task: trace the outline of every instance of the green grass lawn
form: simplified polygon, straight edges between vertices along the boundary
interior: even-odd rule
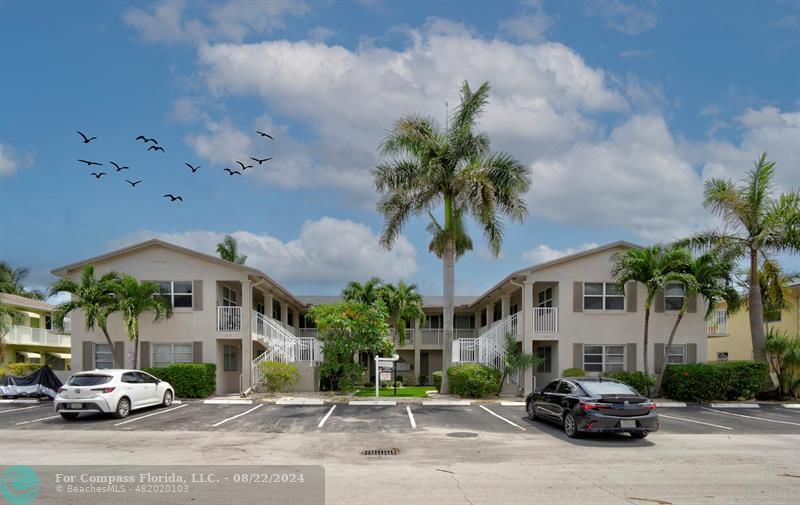
[[[435,390],[435,386],[406,386],[404,387],[398,387],[396,397],[426,397],[426,391]],[[355,396],[360,397],[375,397],[375,392],[374,387],[372,388],[365,388],[360,390],[355,393]],[[394,397],[394,388],[381,388],[379,391],[381,397]]]

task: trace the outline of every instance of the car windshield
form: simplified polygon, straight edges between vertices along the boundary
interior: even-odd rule
[[[68,380],[68,385],[73,386],[92,386],[104,384],[110,381],[112,377],[107,375],[74,375]]]
[[[588,393],[594,395],[634,395],[639,396],[638,393],[627,385],[622,383],[605,381],[592,382],[586,381],[588,382],[580,382],[581,387]]]

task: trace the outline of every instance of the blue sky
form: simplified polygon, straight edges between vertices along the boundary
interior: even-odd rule
[[[777,188],[800,186],[800,5],[795,1],[753,2],[544,1],[520,2],[392,2],[376,0],[349,2],[184,2],[172,0],[131,4],[97,1],[69,3],[0,2],[0,53],[3,64],[0,136],[0,259],[32,268],[31,283],[46,286],[50,269],[155,235],[209,253],[224,233],[234,233],[253,264],[300,293],[337,293],[346,280],[374,275],[417,282],[424,293],[437,294],[441,288],[441,264],[427,252],[426,217],[411,221],[395,250],[384,252],[376,244],[380,228],[369,171],[377,159],[376,146],[393,119],[408,111],[445,117],[445,102],[455,105],[459,83],[492,81],[492,99],[480,126],[490,134],[494,148],[510,152],[533,169],[527,222],[507,226],[502,257],[491,258],[476,228],[476,250],[457,263],[457,292],[476,295],[515,268],[620,238],[643,244],[665,241],[717,224],[701,207],[702,180],[713,175],[739,179],[763,149],[777,162]],[[222,171],[251,156],[275,158],[236,177]],[[78,158],[100,161],[108,175],[97,181]],[[135,136],[156,137],[166,152],[148,152]],[[82,144],[75,129],[100,137],[89,145]],[[181,194],[185,202],[172,205],[161,194]],[[257,138],[256,128],[272,132],[275,142]],[[109,160],[132,167],[116,174]],[[800,270],[800,260],[785,257],[788,267]],[[183,162],[203,165],[194,175]],[[145,181],[132,189],[123,179]]]

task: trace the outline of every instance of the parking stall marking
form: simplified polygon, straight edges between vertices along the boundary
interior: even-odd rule
[[[15,424],[16,426],[20,426],[38,422],[53,419],[61,417],[59,416],[61,415],[57,415],[53,416],[27,421],[21,422]]]
[[[417,428],[416,422],[412,412],[410,408],[407,404],[406,408],[408,415],[412,428],[412,429],[416,430]]]
[[[318,428],[322,428],[335,409],[337,405],[333,405],[330,409],[322,419],[318,425]]]
[[[223,420],[219,422],[212,425],[212,427],[217,427],[230,421],[243,416],[256,410],[262,407],[263,407],[264,404],[259,404],[259,405],[244,412],[233,416]]]
[[[672,416],[667,415],[659,413],[658,416],[663,417],[668,419],[672,419],[686,422],[699,424],[718,428],[728,430],[734,430],[733,428],[715,424],[700,421],[689,419]]]
[[[480,404],[480,408],[484,410],[494,416],[515,427],[520,429],[521,430],[526,431],[526,429],[518,424],[517,424],[510,420],[494,412],[486,407]]]
[[[778,420],[760,417],[746,415],[735,413],[727,412],[719,410],[704,407],[700,407],[703,409],[708,411],[726,415],[757,420],[774,423],[787,425],[800,426],[800,423]]]
[[[143,419],[158,415],[167,413],[172,412],[181,408],[188,406],[187,404],[183,404],[176,407],[169,409],[161,411],[156,412],[142,416],[140,416],[124,421],[114,424],[114,426],[119,426],[134,422]]]
[[[20,411],[38,408],[44,407],[46,405],[35,405],[33,406],[25,407],[9,409],[5,410],[0,410],[0,414],[2,414],[12,412]]]

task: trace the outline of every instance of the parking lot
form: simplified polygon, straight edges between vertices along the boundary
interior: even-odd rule
[[[36,430],[201,431],[291,433],[319,432],[344,433],[384,432],[407,433],[423,431],[442,431],[461,434],[502,433],[518,436],[564,436],[557,426],[541,421],[534,422],[526,419],[523,406],[474,403],[468,406],[429,406],[418,404],[402,404],[385,406],[340,404],[334,405],[280,405],[260,403],[238,404],[211,404],[190,401],[164,408],[151,408],[135,411],[127,418],[118,420],[106,415],[82,414],[77,421],[66,421],[54,412],[51,404],[0,404],[0,425],[5,429]],[[734,408],[698,406],[659,409],[660,431],[650,436],[656,441],[659,434],[800,434],[800,409],[792,409],[779,405],[762,405],[758,408]]]

